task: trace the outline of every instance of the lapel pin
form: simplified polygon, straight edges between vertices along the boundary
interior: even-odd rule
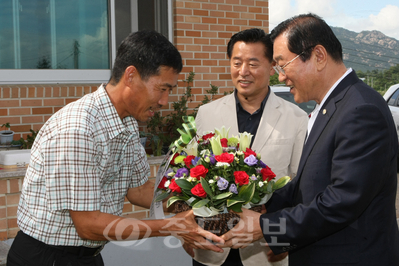
[[[323,114],[324,116],[327,112],[327,110],[325,109],[323,109]]]

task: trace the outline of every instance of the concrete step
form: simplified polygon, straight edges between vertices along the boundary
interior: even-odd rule
[[[11,247],[7,244],[1,241],[0,242],[0,266],[6,266],[7,260],[6,262],[7,258],[7,255],[10,248]]]

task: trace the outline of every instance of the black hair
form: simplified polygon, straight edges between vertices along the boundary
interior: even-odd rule
[[[256,28],[250,28],[252,29],[247,29],[239,32],[235,34],[231,37],[229,42],[227,46],[227,54],[229,58],[230,59],[231,59],[233,48],[235,43],[241,41],[245,43],[255,43],[259,42],[264,44],[265,50],[265,57],[271,62],[273,59],[273,44],[270,38],[270,35],[265,33],[262,29]]]
[[[335,62],[343,62],[342,51],[342,46],[332,30],[324,20],[315,14],[310,13],[308,14],[303,14],[293,17],[282,22],[273,29],[271,33],[271,37],[272,43],[279,36],[284,33],[287,37],[288,43],[288,48],[292,53],[299,54],[304,52],[300,57],[303,62],[304,62],[310,58],[312,49],[317,45],[322,45]]]
[[[132,33],[123,40],[118,49],[110,81],[114,84],[118,84],[126,69],[126,68],[132,65],[136,68],[140,76],[144,80],[148,80],[148,78],[155,75],[159,75],[160,67],[164,66],[173,68],[177,73],[180,73],[182,69],[182,59],[180,54],[176,47],[163,35],[153,30],[143,30]]]

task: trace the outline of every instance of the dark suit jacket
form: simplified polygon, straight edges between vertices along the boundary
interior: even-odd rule
[[[351,72],[338,85],[321,108],[302,153],[297,176],[287,186],[276,192],[266,206],[268,212],[261,216],[260,222],[265,238],[275,253],[289,251],[290,266],[331,265],[382,265],[386,266],[399,265],[399,235],[395,209],[395,201],[397,186],[396,164],[398,148],[398,140],[392,116],[386,103],[378,93],[359,80],[355,73]]]

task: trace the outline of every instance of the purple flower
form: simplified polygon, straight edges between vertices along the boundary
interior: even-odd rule
[[[250,179],[254,181],[258,180],[256,179],[258,178],[254,175],[250,176]]]
[[[252,154],[250,155],[246,158],[245,157],[244,161],[247,165],[252,166],[256,165],[258,162],[257,158],[253,155]]]
[[[229,183],[227,180],[221,177],[220,177],[217,182],[217,187],[218,185],[219,190],[223,190],[227,188]]]
[[[175,177],[183,177],[184,175],[187,176],[189,175],[189,172],[187,168],[179,168],[176,172]]]
[[[229,191],[233,193],[238,194],[237,186],[235,184],[231,184],[229,190]]]
[[[210,156],[209,155],[210,163],[211,165],[215,165],[216,161],[215,157],[214,156],[214,155]]]
[[[200,157],[196,157],[193,159],[192,160],[193,167],[194,165],[195,167],[200,159]]]
[[[264,164],[260,159],[259,161],[259,165],[261,168],[265,168],[266,166],[265,162]]]

